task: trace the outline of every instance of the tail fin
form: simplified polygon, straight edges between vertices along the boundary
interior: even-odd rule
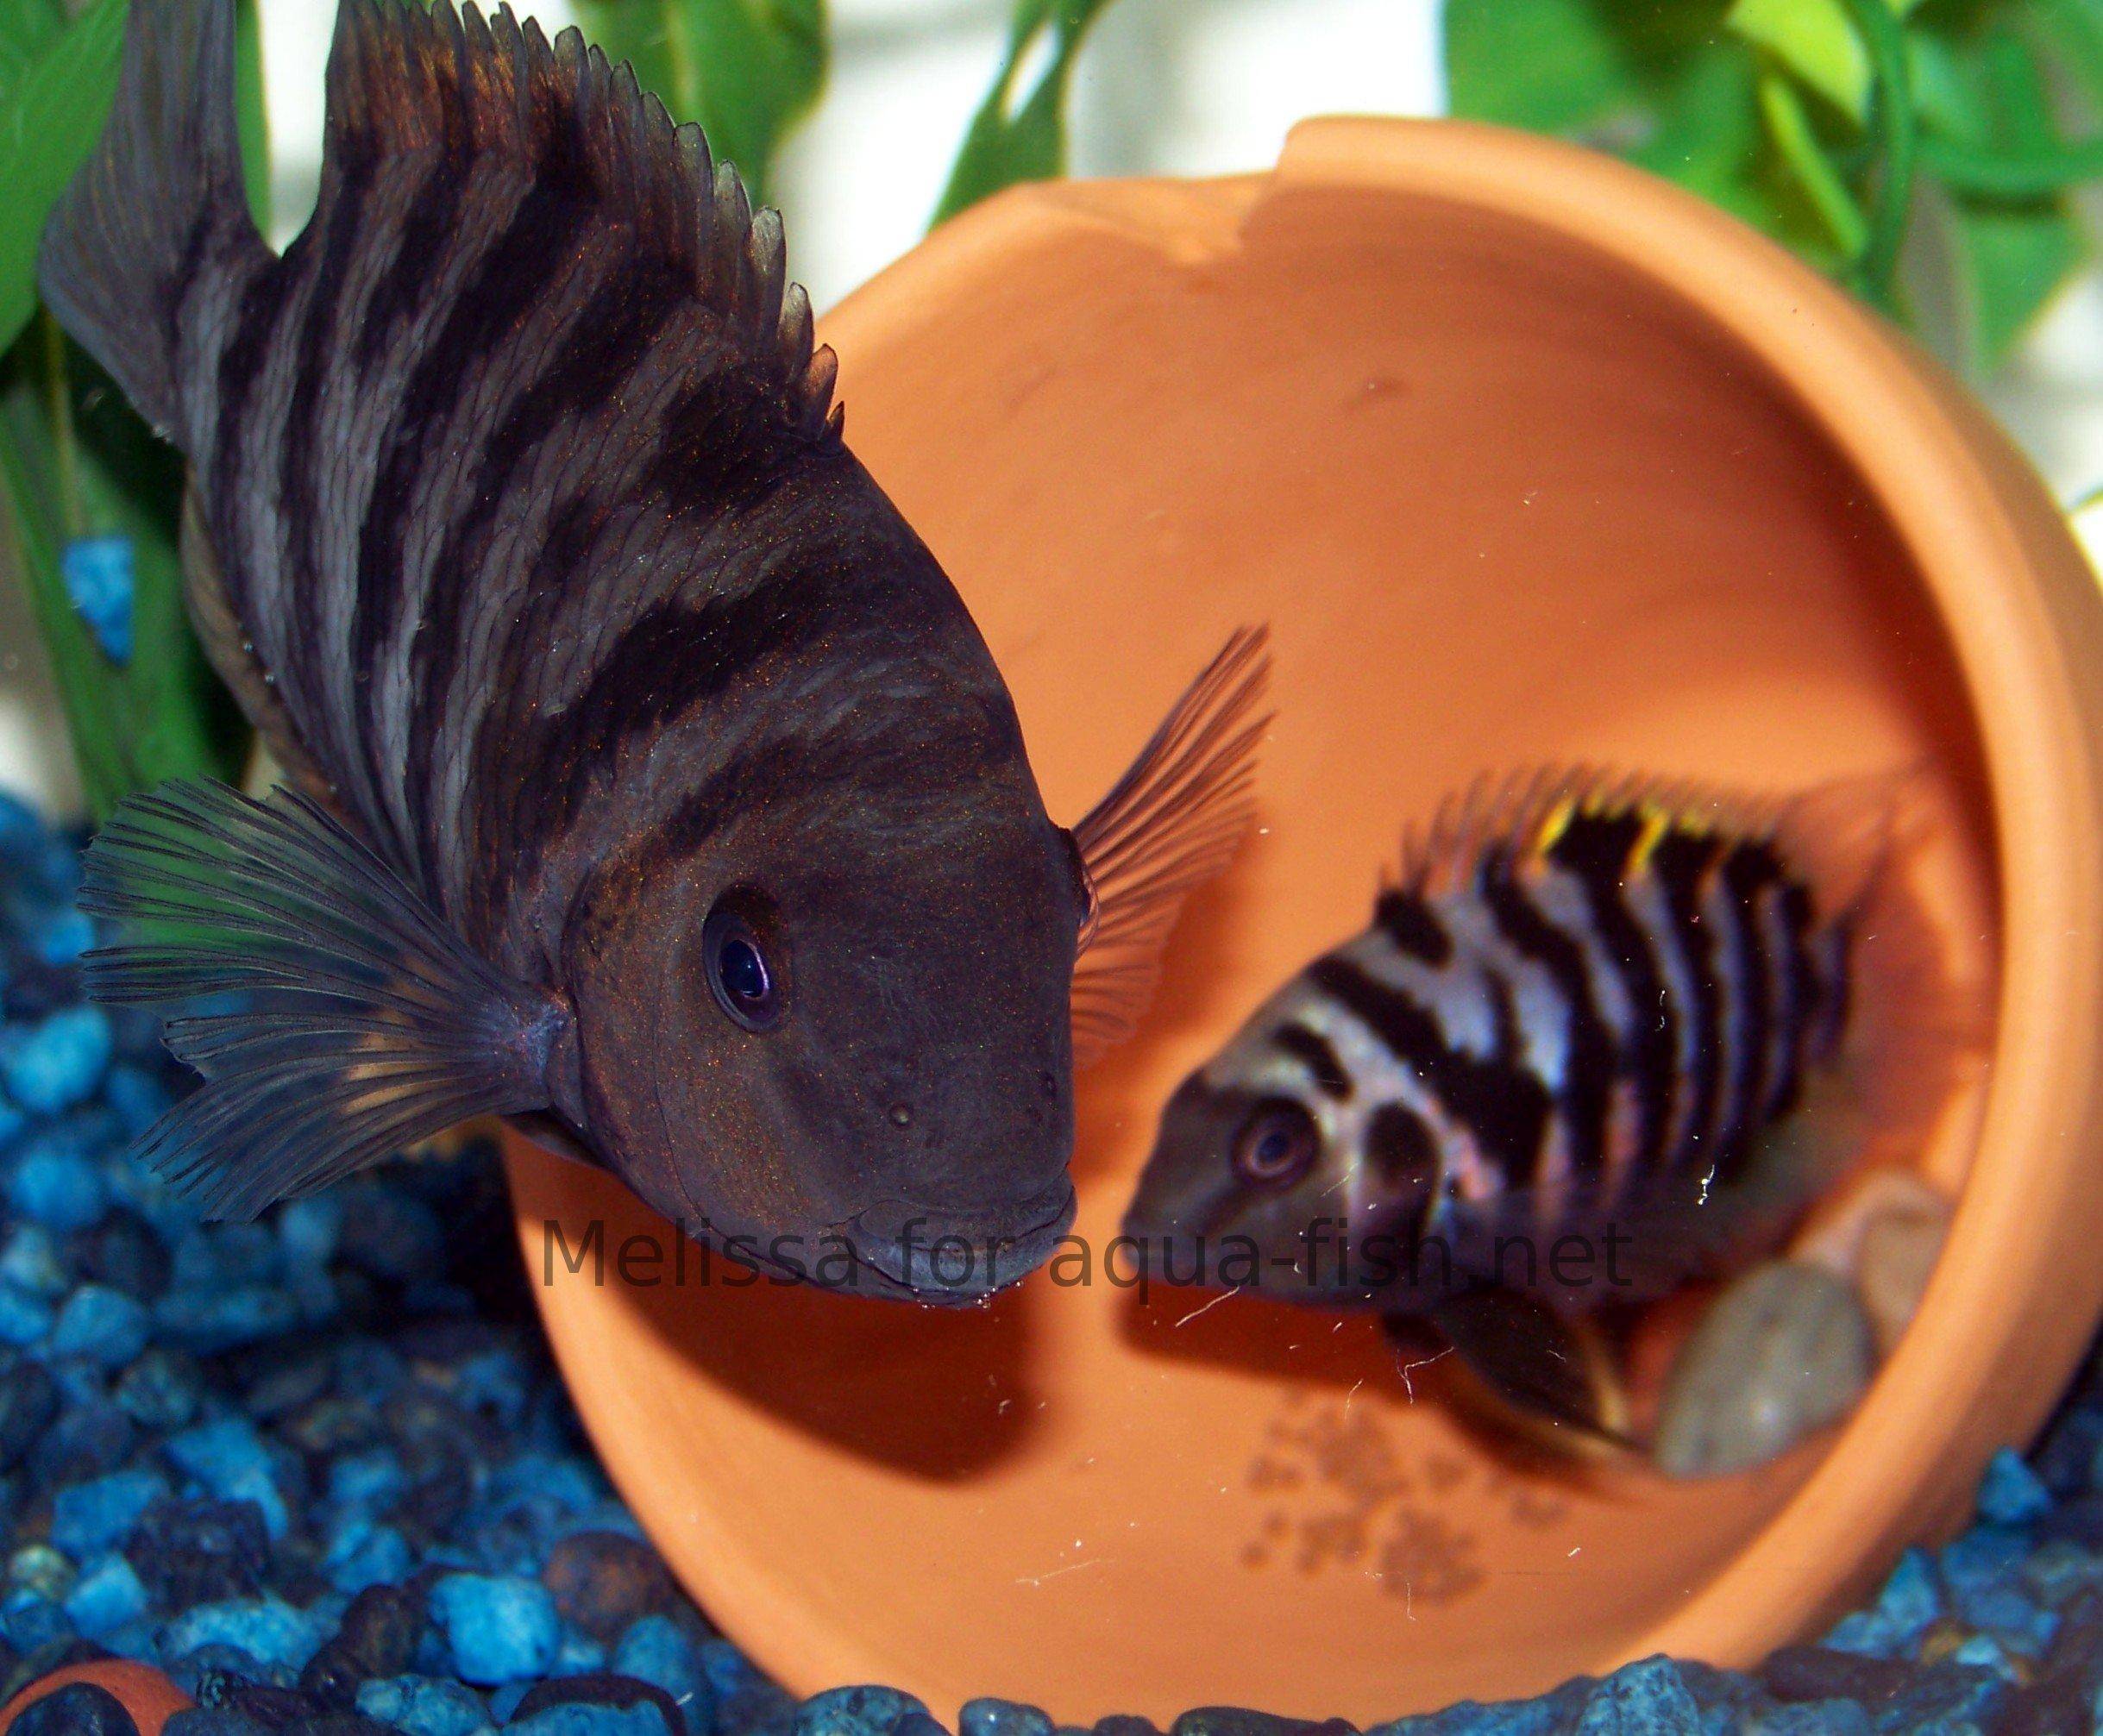
[[[1964,931],[1936,893],[1935,844],[1961,829],[1951,792],[1924,766],[1824,784],[1783,805],[1777,824],[1777,842],[1817,890],[1826,920],[1814,943],[1837,956],[1845,990],[1844,1025],[1836,1031],[1836,1086],[1826,1104],[1837,1123],[1852,1122],[1874,1143],[1878,1157],[1912,1159],[1990,1051],[1997,970],[1991,949]]]
[[[60,323],[93,354],[155,428],[183,442],[186,430],[179,384],[179,358],[203,309],[194,292],[232,263],[267,260],[269,252],[248,213],[242,181],[235,97],[235,0],[131,0],[119,84],[104,134],[52,214],[38,261],[40,290]]]

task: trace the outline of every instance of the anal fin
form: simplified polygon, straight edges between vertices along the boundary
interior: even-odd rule
[[[119,924],[120,942],[87,956],[87,987],[100,1001],[173,1005],[163,1030],[169,1050],[206,1081],[141,1137],[140,1156],[217,1217],[249,1218],[275,1200],[313,1190],[468,1118],[538,1110],[568,1094],[554,1085],[574,1060],[571,1015],[556,995],[505,978],[468,949],[380,858],[312,798],[282,787],[260,803],[217,783],[184,780],[124,800],[87,851],[82,907]]]
[[[1431,1311],[1429,1321],[1452,1348],[1491,1410],[1523,1438],[1563,1455],[1594,1457],[1635,1454],[1642,1451],[1631,1436],[1626,1389],[1601,1332],[1586,1322],[1568,1319],[1515,1290],[1489,1286],[1457,1295]]]

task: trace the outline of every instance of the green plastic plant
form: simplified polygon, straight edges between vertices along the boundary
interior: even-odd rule
[[[675,121],[700,121],[717,159],[735,163],[756,202],[769,197],[774,156],[784,135],[817,103],[830,57],[824,0],[576,0],[574,10],[587,35],[614,60],[630,60],[643,87],[659,95]]]
[[[1776,237],[1982,373],[1998,366],[2053,293],[2088,258],[2090,244],[2068,193],[2103,172],[2103,0],[1447,0],[1446,63],[1453,112],[1573,137],[1609,148],[1704,196]]]
[[[0,0],[0,184],[9,193],[0,203],[0,502],[4,507],[4,565],[23,586],[53,674],[91,812],[98,817],[127,792],[184,773],[238,774],[243,733],[191,635],[183,605],[177,534],[183,480],[179,463],[35,303],[35,255],[46,213],[100,128],[114,87],[124,14],[123,0]],[[117,550],[129,594],[117,597],[122,631],[97,630],[66,581],[70,558],[98,548]],[[255,200],[267,192],[257,35],[252,9],[243,18],[241,91]]]
[[[937,223],[1011,184],[1054,177],[1063,172],[1066,156],[1065,107],[1076,56],[1090,26],[1106,9],[1110,0],[1014,0],[1003,61],[970,128],[934,216]],[[1025,90],[1023,74],[1033,56],[1042,53],[1043,66]]]

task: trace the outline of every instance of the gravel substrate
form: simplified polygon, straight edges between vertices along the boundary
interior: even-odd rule
[[[0,1507],[5,1523],[0,1670],[7,1694],[60,1665],[114,1653],[164,1667],[201,1706],[169,1723],[170,1736],[471,1735],[494,1728],[556,1736],[944,1736],[920,1702],[887,1688],[844,1688],[800,1703],[757,1674],[676,1589],[593,1458],[537,1331],[490,1154],[402,1163],[246,1225],[210,1225],[118,1154],[176,1088],[149,1023],[81,1005],[76,961],[93,933],[71,906],[78,840],[51,836],[28,811],[0,797]],[[1979,1523],[1940,1554],[1910,1553],[1871,1606],[1750,1676],[1654,1658],[1527,1702],[1457,1708],[1379,1727],[1373,1736],[1684,1736],[1684,1733],[2091,1732],[2103,1688],[2103,1380],[2094,1369],[2033,1459],[1997,1459],[1981,1493]],[[34,1707],[16,1736],[134,1736],[129,1719],[99,1689],[76,1686]],[[1347,1736],[1348,1730],[1212,1708],[1178,1720],[1174,1736]],[[959,1736],[1052,1736],[1042,1712],[989,1699],[964,1708]],[[1107,1719],[1097,1736],[1155,1736],[1144,1720]]]

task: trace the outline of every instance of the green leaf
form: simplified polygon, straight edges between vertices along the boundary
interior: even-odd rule
[[[823,87],[830,53],[824,0],[575,0],[574,10],[587,34],[614,60],[630,60],[643,89],[656,91],[676,122],[699,121],[717,160],[735,163],[756,200],[769,197],[774,156],[783,137],[815,103]]]
[[[0,102],[0,349],[11,343],[27,324],[35,308],[35,260],[45,217],[100,130],[115,85],[122,38],[125,0],[92,0],[91,4],[25,63]]]
[[[1074,61],[1089,28],[1109,0],[1015,0],[1003,62],[989,92],[973,118],[932,219],[938,224],[1007,185],[1058,176],[1065,166],[1064,106]],[[1026,62],[1041,53],[1044,67],[1026,92],[1020,90]]]
[[[1598,124],[1618,107],[1642,105],[1648,97],[1626,28],[1617,28],[1595,0],[1447,0],[1443,18],[1445,68],[1450,108],[1454,114],[1547,133],[1566,134]]]
[[[179,774],[238,778],[243,749],[241,726],[191,633],[183,600],[176,532],[182,482],[180,460],[124,405],[116,388],[42,316],[0,364],[0,485],[3,485],[14,567],[28,592],[52,666],[91,811],[98,818],[126,793]],[[134,561],[134,653],[122,667],[106,658],[66,592],[60,563],[66,543],[78,536],[118,534],[131,541]]]
[[[1712,48],[1690,54],[1680,76],[1651,98],[1646,139],[1625,151],[1630,160],[1708,198],[1759,227],[1772,228],[1777,220],[1773,200],[1760,178],[1764,142],[1755,94],[1756,78],[1750,56]]]
[[[245,181],[251,211],[259,228],[268,233],[270,225],[271,187],[267,117],[264,89],[259,0],[242,0],[237,13],[235,98]]]
[[[1769,134],[1786,169],[1826,229],[1841,258],[1853,258],[1862,251],[1868,235],[1868,221],[1844,179],[1820,141],[1792,81],[1777,71],[1761,78],[1759,93]]]
[[[2103,0],[2031,0],[2030,17],[2041,39],[2050,45],[2056,62],[2071,74],[2073,81],[2084,92],[2092,106],[2103,103]]]
[[[1946,217],[1949,248],[1958,277],[1958,301],[1966,316],[1965,349],[1975,367],[1998,367],[2058,288],[2081,265],[2089,249],[2064,196],[1998,199],[1952,193]],[[2045,73],[2025,37],[2000,20],[1991,20],[1938,44],[1951,88],[1962,95],[1949,104],[1943,122],[1952,136],[1974,146],[2007,148],[2050,145],[2050,98]]]
[[[1610,149],[1703,195],[1898,312],[1961,308],[1968,354],[1993,366],[2090,250],[2063,189],[2103,179],[2103,0],[1447,0],[1446,60],[1453,112],[1559,133]],[[1888,282],[1917,181],[1943,183],[1927,205],[1944,216],[1954,294],[1902,298]],[[1872,58],[1861,31],[1887,6],[1893,25],[1874,33],[1898,105],[1872,104]],[[2056,136],[2050,118],[2074,100],[2087,123],[2071,141]],[[1916,290],[1928,259],[1904,255]]]
[[[1828,226],[1773,147],[1762,114],[1758,55],[1721,28],[1722,0],[1667,0],[1637,6],[1621,0],[1447,0],[1445,51],[1450,106],[1456,115],[1554,131],[1614,152],[1689,189],[1823,264],[1836,256]]]
[[[1841,0],[1734,0],[1725,20],[1729,30],[1766,50],[1804,83],[1859,122],[1865,116],[1870,76],[1868,57]],[[1893,14],[1904,18],[1919,4],[1919,0],[1887,0]]]
[[[57,0],[0,0],[0,100],[6,100],[22,79],[63,33],[66,16]]]
[[[1988,372],[2000,365],[2062,284],[2082,264],[2088,248],[2079,225],[2057,206],[1957,202],[1949,216],[1953,241],[1964,271],[1965,304],[1969,318],[1968,352],[1975,367]]]

